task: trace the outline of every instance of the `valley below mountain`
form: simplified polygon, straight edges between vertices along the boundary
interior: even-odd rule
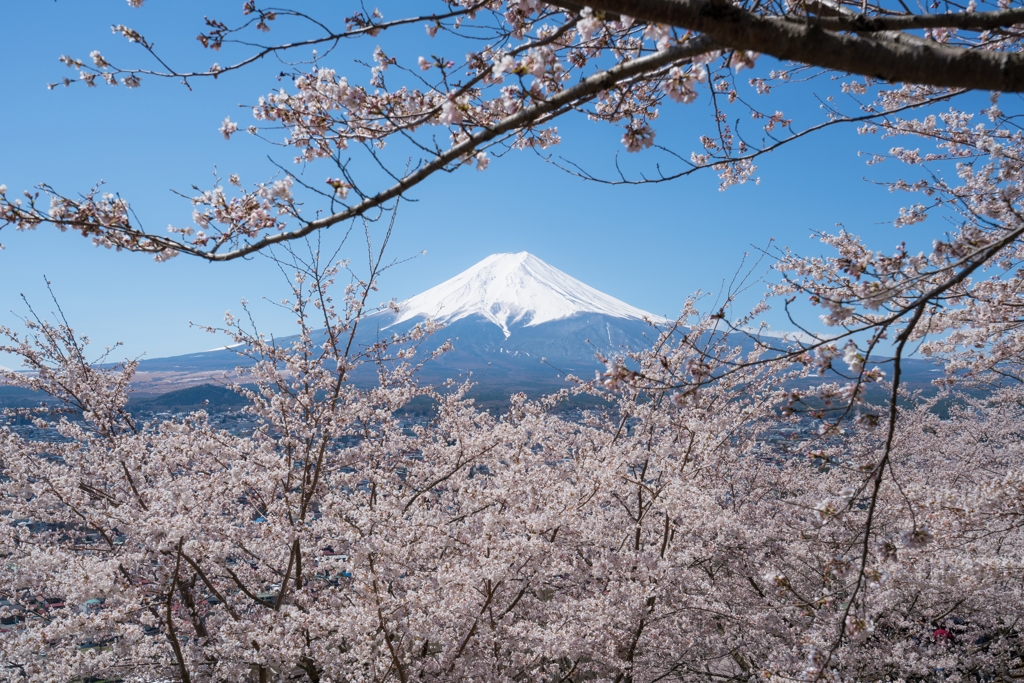
[[[528,253],[493,254],[454,277],[398,304],[396,310],[384,310],[367,316],[358,323],[353,348],[362,349],[431,320],[444,326],[420,345],[419,358],[450,341],[452,349],[423,365],[418,378],[423,383],[438,385],[450,380],[474,382],[470,395],[485,407],[503,407],[512,393],[519,392],[535,397],[569,387],[567,375],[587,380],[606,369],[597,356],[616,357],[629,350],[648,349],[672,323],[667,319],[630,305],[593,288]],[[234,347],[140,361],[133,385],[133,404],[167,411],[185,407],[233,408],[239,405],[221,387],[244,379],[244,369],[255,362]],[[919,359],[904,360],[904,376],[907,387],[934,394],[931,382],[940,372],[934,364]],[[0,389],[0,405],[22,405],[36,398],[29,391]],[[350,379],[358,385],[369,386],[378,381],[373,363],[359,366]],[[752,337],[736,333],[736,343],[749,350],[755,345]],[[297,340],[296,336],[282,336],[276,342],[285,346]],[[314,343],[326,342],[325,331],[314,334]]]

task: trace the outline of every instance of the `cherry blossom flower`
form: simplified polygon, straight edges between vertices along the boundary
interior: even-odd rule
[[[219,129],[221,133],[226,140],[230,139],[231,135],[238,131],[238,123],[231,121],[229,117],[224,119]]]

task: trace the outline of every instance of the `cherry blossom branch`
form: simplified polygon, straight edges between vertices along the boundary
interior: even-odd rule
[[[573,169],[552,161],[550,157],[542,157],[545,161],[566,172],[582,179],[608,185],[632,185],[653,184],[677,180],[703,170],[712,169],[718,170],[722,165],[742,164],[774,151],[790,143],[834,125],[870,121],[950,100],[968,91],[961,90],[931,97],[919,102],[914,102],[889,110],[854,116],[834,118],[808,127],[772,144],[756,149],[750,153],[733,156],[716,157],[706,163],[699,165],[683,160],[690,168],[677,173],[663,174],[653,178],[643,177],[637,180],[628,179],[620,172],[619,180],[611,180],[593,175],[571,161],[566,161]]]
[[[167,632],[177,664],[179,673],[182,683],[190,683],[191,678],[183,655],[173,622],[172,608],[175,590],[179,580],[180,563],[182,556],[183,537],[178,540],[175,565],[170,586],[167,593],[165,609],[165,619],[167,626]]]
[[[814,22],[798,17],[776,17],[757,14],[725,0],[593,0],[586,3],[595,10],[633,17],[646,22],[673,26],[699,32],[725,48],[754,51],[777,58],[890,81],[959,89],[1010,92],[1024,92],[1024,54],[958,48],[921,40],[911,35],[895,32],[879,35],[860,36],[839,34],[824,30]],[[1017,21],[1019,14],[999,15],[996,21]],[[579,5],[568,2],[555,2],[570,9],[577,9]]]
[[[111,207],[100,213],[91,206],[91,197],[81,204],[70,201],[57,217],[32,205],[25,207],[18,203],[0,201],[0,219],[20,227],[33,227],[42,222],[53,222],[60,226],[71,227],[87,235],[95,234],[100,239],[127,250],[153,252],[165,256],[182,253],[217,262],[236,260],[275,245],[301,238],[316,231],[365,214],[399,197],[435,173],[469,156],[479,147],[508,133],[526,128],[585,98],[607,90],[616,84],[665,65],[687,60],[714,49],[714,43],[705,38],[695,38],[660,52],[624,62],[584,80],[472,134],[402,178],[393,186],[342,211],[304,224],[301,228],[269,235],[227,251],[218,251],[234,233],[230,232],[218,239],[213,248],[207,251],[188,243],[150,234],[133,227],[127,214],[127,205],[110,199]],[[282,207],[291,207],[290,200],[283,190],[273,189],[271,196],[276,203],[278,192],[283,199]],[[246,226],[244,234],[253,230]]]
[[[587,78],[577,85],[556,94],[547,99],[504,119],[495,125],[473,134],[406,176],[393,186],[342,212],[308,223],[300,229],[267,237],[226,253],[212,254],[197,252],[186,247],[182,251],[214,261],[233,260],[282,242],[300,238],[315,231],[361,215],[401,195],[433,174],[473,152],[477,147],[506,133],[520,129],[582,98],[606,90],[617,83],[663,65],[688,59],[713,49],[714,45],[710,40],[696,38],[682,45],[672,47],[665,51],[619,64],[604,72]]]
[[[69,58],[62,59],[69,66],[76,67],[94,75],[104,77],[128,74],[130,87],[137,87],[140,75],[164,78],[180,78],[186,85],[189,79],[209,77],[217,78],[227,73],[241,69],[269,56],[298,49],[333,43],[366,35],[374,36],[386,30],[423,22],[439,23],[446,20],[473,14],[488,4],[488,0],[480,0],[471,5],[443,13],[428,14],[389,21],[375,21],[367,19],[357,28],[340,32],[331,32],[323,25],[303,13],[292,10],[274,10],[274,15],[289,16],[307,19],[328,32],[321,37],[269,46],[256,46],[258,51],[246,58],[223,67],[219,66],[203,71],[178,71],[170,67],[156,51],[154,46],[135,30],[121,25],[113,27],[115,31],[122,34],[131,42],[139,44],[167,70],[163,71],[141,68],[119,68],[103,59],[96,69],[82,61]],[[240,42],[231,40],[210,41],[210,36],[206,36],[205,46],[219,49],[222,44]],[[227,31],[233,33],[248,27],[254,19],[239,28]],[[64,79],[64,86],[74,84],[74,80]]]
[[[930,29],[941,28],[977,31],[983,31],[1010,27],[1024,23],[1024,9],[1019,8],[980,12],[948,12],[935,14],[872,16],[849,11],[827,2],[807,2],[805,6],[808,12],[815,15],[814,23],[826,29],[860,32],[899,31],[919,29]]]
[[[199,577],[211,592],[225,607],[232,619],[237,621],[240,616],[208,577],[197,562],[186,553],[182,553],[182,557],[196,572]]]
[[[860,565],[855,583],[839,622],[838,636],[824,663],[815,677],[816,682],[826,675],[827,668],[836,651],[844,641],[846,625],[859,593],[864,587],[865,575],[870,555],[870,544],[872,530],[885,471],[891,458],[899,415],[899,393],[901,380],[902,362],[905,347],[913,330],[921,319],[925,311],[923,303],[916,306],[912,318],[898,337],[898,344],[894,358],[894,368],[889,400],[887,433],[884,443],[882,456],[876,465],[871,480],[872,489],[870,494],[866,519],[863,526],[863,540],[861,548]]]

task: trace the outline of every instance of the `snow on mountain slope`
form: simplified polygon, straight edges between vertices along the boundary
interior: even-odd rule
[[[596,313],[617,318],[665,322],[664,318],[636,308],[597,290],[555,268],[528,252],[492,254],[458,275],[399,304],[399,314],[393,325],[422,316],[444,323],[450,323],[472,315],[480,315],[501,328],[507,338],[511,335],[510,326],[519,323],[529,327],[567,318],[580,313]]]

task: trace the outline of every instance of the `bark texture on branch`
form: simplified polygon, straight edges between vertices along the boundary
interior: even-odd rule
[[[912,35],[892,32],[890,28],[940,27],[946,25],[934,15],[915,23],[914,18],[866,18],[861,22],[845,18],[798,20],[754,14],[725,0],[587,0],[587,5],[599,11],[630,16],[647,22],[665,24],[702,33],[726,48],[754,51],[780,59],[890,81],[942,87],[1024,93],[1024,55],[980,49],[973,50],[924,41]],[[993,13],[991,18],[984,13],[950,15],[949,26],[971,28],[1008,26],[1022,19],[1019,9]],[[826,24],[860,33],[842,34],[825,29]],[[555,1],[559,6],[576,7],[576,3]]]

